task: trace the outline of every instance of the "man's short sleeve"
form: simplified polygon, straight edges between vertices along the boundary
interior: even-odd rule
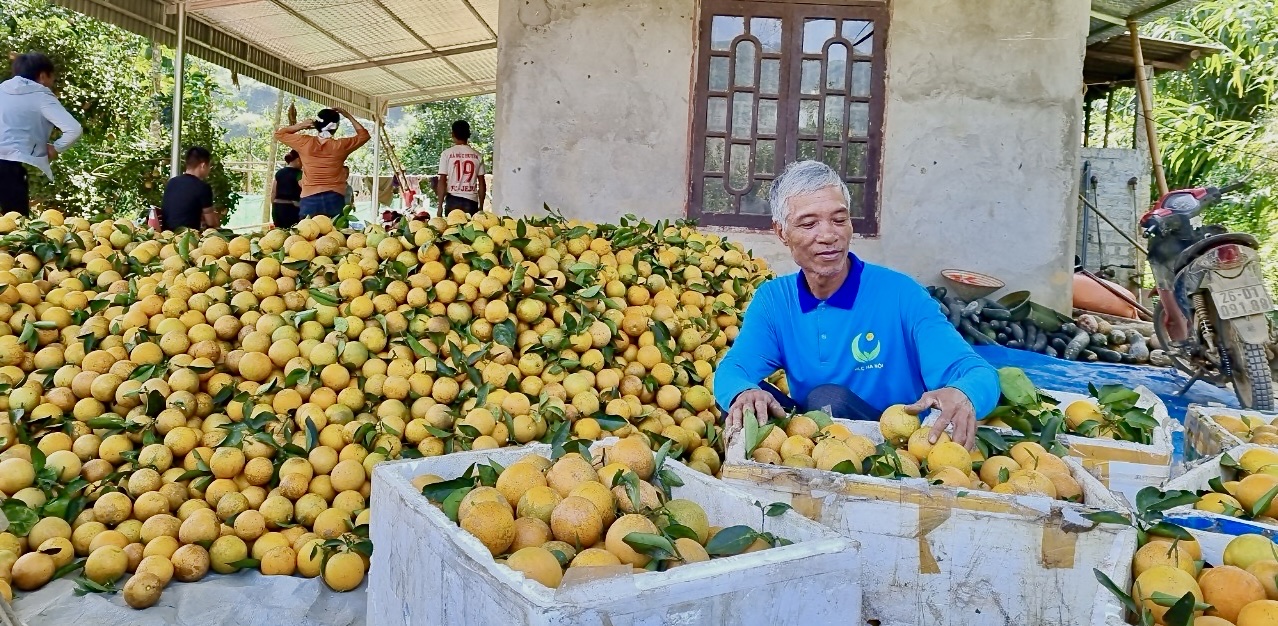
[[[204,209],[213,207],[213,195],[211,186],[206,183],[203,183],[200,195],[200,208]]]

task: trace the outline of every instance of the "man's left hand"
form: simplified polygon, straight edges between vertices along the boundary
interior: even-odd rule
[[[924,393],[918,401],[906,407],[905,411],[916,416],[929,409],[937,409],[940,414],[929,434],[929,442],[934,443],[947,426],[953,425],[952,439],[969,450],[973,448],[975,443],[976,419],[974,407],[964,392],[952,387],[947,387]]]

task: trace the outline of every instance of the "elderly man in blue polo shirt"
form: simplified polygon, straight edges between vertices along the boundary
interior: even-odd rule
[[[972,350],[940,312],[935,302],[916,281],[891,269],[866,263],[848,251],[852,232],[848,190],[834,170],[819,161],[793,162],[774,183],[769,196],[776,234],[789,249],[801,271],[763,283],[749,304],[741,332],[716,369],[713,391],[720,406],[728,407],[728,429],[740,428],[744,410],[751,409],[760,421],[784,415],[787,408],[830,410],[836,418],[875,420],[886,407],[903,403],[915,415],[932,408],[940,412],[929,437],[933,442],[947,426],[952,426],[952,438],[970,449],[975,441],[976,420],[995,408],[1000,392],[996,370]],[[762,380],[778,369],[784,369],[792,399]]]

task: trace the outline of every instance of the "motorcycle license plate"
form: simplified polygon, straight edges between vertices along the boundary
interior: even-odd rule
[[[1237,278],[1227,278],[1217,275],[1213,279],[1210,291],[1217,312],[1222,319],[1230,319],[1269,312],[1275,308],[1262,278],[1253,271],[1245,271]]]

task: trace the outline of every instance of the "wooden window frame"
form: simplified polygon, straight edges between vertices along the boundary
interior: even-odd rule
[[[726,180],[731,174],[730,154],[734,143],[750,146],[750,165],[746,192],[728,192],[730,201],[754,188],[757,181],[773,181],[785,164],[797,159],[800,140],[798,114],[801,100],[824,101],[827,95],[843,95],[842,135],[837,143],[843,164],[848,160],[848,144],[865,143],[865,175],[843,178],[846,182],[863,184],[863,214],[852,218],[854,233],[865,238],[879,235],[879,189],[882,165],[883,114],[886,83],[886,53],[889,12],[885,3],[873,1],[836,5],[800,0],[773,2],[722,0],[701,0],[698,22],[691,143],[688,215],[703,225],[771,229],[771,214],[713,213],[702,211],[705,196],[704,179],[718,175]],[[802,28],[807,19],[873,21],[873,43],[869,57],[855,53],[850,41],[842,40],[847,47],[847,69],[842,90],[826,88],[826,50],[842,35],[836,31],[835,39],[827,40],[820,54],[804,54]],[[780,53],[765,53],[758,39],[748,32],[738,35],[725,51],[713,49],[712,24],[715,15],[743,16],[747,23],[750,18],[780,18],[783,22]],[[760,95],[758,81],[764,56],[781,59],[775,134],[761,136],[758,131]],[[754,93],[749,141],[733,137],[731,104],[735,93]],[[755,42],[754,65],[755,86],[736,87],[736,47],[743,41]],[[849,139],[850,103],[868,103],[868,127],[864,143]],[[853,61],[871,62],[869,97],[851,97]],[[817,94],[800,94],[803,60],[819,60],[821,71]],[[710,131],[706,128],[710,98],[723,98],[729,107],[723,131]],[[775,141],[772,173],[754,173],[758,140]],[[710,59],[726,56],[728,65],[727,90],[710,90]],[[706,172],[706,139],[723,139],[723,172]],[[834,146],[825,138],[825,107],[821,105],[816,140],[817,159],[825,148]]]

